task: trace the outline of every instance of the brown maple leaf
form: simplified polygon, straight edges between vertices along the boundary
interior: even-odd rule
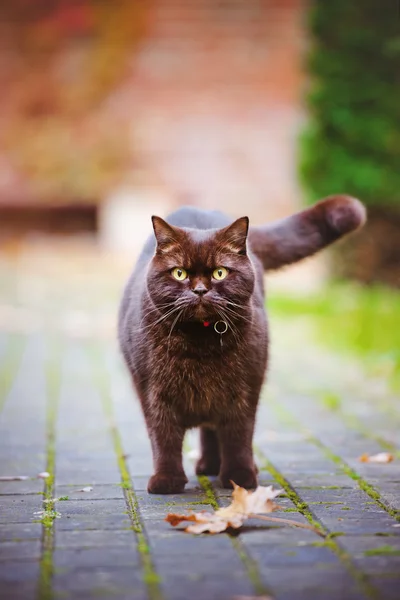
[[[187,533],[200,534],[205,532],[214,533],[219,533],[225,531],[229,528],[239,529],[248,518],[254,518],[292,525],[292,526],[310,529],[315,532],[324,537],[323,533],[314,527],[286,519],[270,517],[265,515],[279,509],[279,507],[273,500],[280,494],[282,490],[276,490],[271,486],[266,487],[260,486],[253,492],[247,490],[233,483],[232,502],[228,507],[221,508],[213,513],[206,511],[199,512],[186,515],[180,515],[172,513],[168,514],[165,520],[175,527],[182,522],[187,521],[195,522],[184,529]]]

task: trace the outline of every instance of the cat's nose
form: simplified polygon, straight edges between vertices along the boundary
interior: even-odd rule
[[[204,284],[200,282],[196,284],[196,285],[192,290],[194,293],[200,296],[204,295],[208,290]]]

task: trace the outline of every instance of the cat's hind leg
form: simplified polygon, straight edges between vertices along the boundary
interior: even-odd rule
[[[212,429],[207,427],[200,427],[200,433],[201,455],[196,465],[196,475],[218,475],[220,471],[220,466],[221,464],[219,443],[216,432]]]
[[[221,446],[221,465],[220,478],[223,488],[229,488],[233,487],[232,482],[247,489],[257,487],[258,481],[257,475],[258,471],[254,462],[252,446],[252,442],[254,425],[254,417],[247,416],[247,420],[233,420],[219,427],[218,433]]]

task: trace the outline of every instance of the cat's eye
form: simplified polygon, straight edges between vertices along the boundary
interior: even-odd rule
[[[187,277],[187,272],[182,268],[177,267],[172,270],[172,274],[175,279],[179,281],[184,281]]]
[[[213,271],[213,278],[219,281],[225,279],[228,274],[228,270],[224,267],[219,267]]]

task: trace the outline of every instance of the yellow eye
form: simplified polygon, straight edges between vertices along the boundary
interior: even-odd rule
[[[175,279],[179,281],[184,281],[187,277],[187,272],[182,268],[177,267],[172,270],[172,274]]]
[[[214,279],[219,280],[219,281],[225,279],[228,274],[228,270],[224,267],[219,267],[213,271],[213,275]]]

